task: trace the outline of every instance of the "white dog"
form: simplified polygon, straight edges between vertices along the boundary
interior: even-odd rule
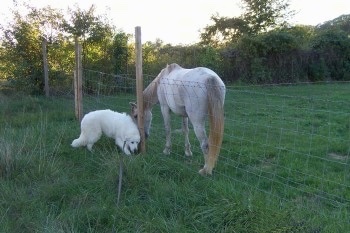
[[[93,111],[89,113],[84,116],[81,122],[81,132],[80,137],[74,140],[71,145],[73,147],[87,146],[87,147],[91,152],[93,144],[100,139],[101,135],[104,134],[108,137],[115,139],[115,143],[125,154],[129,155],[136,152],[138,148],[138,144],[140,143],[140,134],[137,126],[134,122],[130,116],[125,113],[120,113],[112,111],[108,109],[106,110],[101,110]]]

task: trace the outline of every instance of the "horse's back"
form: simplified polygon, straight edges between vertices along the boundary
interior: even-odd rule
[[[220,92],[224,99],[225,91],[225,85],[219,76],[212,70],[208,68],[204,67],[198,67],[191,69],[185,69],[180,67],[175,71],[169,74],[168,78],[173,80],[173,84],[180,90],[182,96],[187,95],[195,98],[199,98],[206,99],[207,94],[209,89],[215,87],[219,87]]]
[[[183,68],[177,64],[173,63],[167,67],[168,69],[168,73],[162,76],[159,83],[166,85],[166,84],[173,85],[172,89],[184,87],[188,86],[194,88],[196,87],[201,88],[209,83],[214,84],[218,86],[225,87],[225,85],[219,76],[212,70],[208,68],[204,67],[198,67],[190,69]]]
[[[223,99],[225,98],[225,85],[218,75],[210,69],[205,67],[198,67],[190,69],[186,69],[174,64],[168,66],[169,72],[161,77],[158,92],[159,103],[168,105],[173,112],[180,115],[186,115],[190,112],[196,111],[197,112],[207,112],[208,89],[214,86],[219,86],[220,94]]]

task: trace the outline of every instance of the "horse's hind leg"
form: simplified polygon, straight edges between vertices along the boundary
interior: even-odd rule
[[[208,139],[206,135],[204,124],[194,124],[193,127],[194,127],[194,131],[196,135],[196,136],[200,143],[201,149],[203,153],[205,161],[205,166],[207,163],[207,157],[209,148],[208,145]]]
[[[192,156],[191,147],[189,140],[189,132],[188,121],[188,117],[183,117],[182,126],[182,130],[184,134],[185,140],[185,155],[188,156]]]
[[[194,131],[196,135],[196,136],[200,143],[201,149],[204,155],[207,155],[208,153],[208,138],[207,138],[205,130],[204,125],[194,125]]]

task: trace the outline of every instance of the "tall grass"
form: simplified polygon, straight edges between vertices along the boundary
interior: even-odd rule
[[[347,105],[341,104],[350,97],[348,83],[346,87],[334,85],[331,97],[327,91],[328,85],[276,87],[262,87],[233,89],[228,93],[225,109],[226,123],[224,144],[217,166],[212,177],[200,177],[197,172],[204,162],[192,131],[191,140],[195,154],[192,159],[177,155],[183,155],[183,136],[174,134],[172,155],[163,157],[164,132],[158,108],[154,109],[154,121],[146,155],[122,156],[111,139],[103,138],[94,146],[94,151],[90,152],[83,148],[71,148],[70,142],[79,135],[79,125],[74,116],[72,100],[63,98],[27,97],[23,98],[2,96],[0,111],[0,232],[344,232],[349,231],[349,154],[349,136],[350,132]],[[96,103],[91,99],[84,103],[84,108],[89,110],[113,106],[127,112],[129,96],[118,96],[114,98],[99,99]],[[119,165],[121,158],[125,164],[121,200],[117,207]],[[325,167],[324,160],[318,159],[321,152],[330,163],[331,167]],[[324,138],[334,138],[333,144],[325,143]],[[174,118],[174,128],[180,125],[180,119]],[[285,97],[297,91],[298,98]],[[327,197],[326,201],[318,200],[316,196]],[[302,141],[314,136],[312,143]],[[345,159],[338,164],[333,161],[339,159]],[[320,114],[323,107],[327,114]],[[310,156],[306,159],[302,156],[306,153]],[[331,114],[338,111],[346,114]],[[333,153],[334,159],[327,154]],[[327,99],[322,93],[327,92]]]

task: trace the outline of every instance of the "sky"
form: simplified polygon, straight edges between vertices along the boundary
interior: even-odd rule
[[[25,0],[30,5],[39,8],[44,7],[49,5],[53,8],[60,9],[65,13],[68,8],[75,9],[74,5],[78,4],[79,8],[85,10],[89,8],[93,3],[96,7],[96,14],[107,15],[115,27],[127,33],[135,34],[135,26],[141,26],[141,42],[151,41],[154,42],[159,38],[165,43],[188,45],[199,41],[200,30],[213,23],[210,19],[211,16],[217,14],[222,17],[237,17],[243,12],[240,6],[241,0],[162,0]],[[316,25],[335,18],[343,14],[350,14],[350,9],[349,0],[290,0],[290,10],[295,10],[296,14],[289,22],[293,24]],[[0,24],[8,21],[11,17],[10,10],[14,8],[14,1],[19,3],[24,1],[18,0],[1,0],[0,15]]]

